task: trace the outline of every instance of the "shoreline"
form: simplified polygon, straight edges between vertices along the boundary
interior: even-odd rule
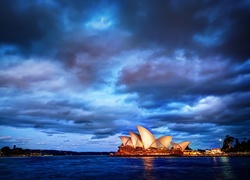
[[[110,153],[109,156],[112,157],[250,157],[250,152],[245,152],[243,153],[231,153],[215,154],[116,154]]]
[[[188,156],[184,155],[186,156],[169,155],[121,155],[123,156],[119,155],[109,155],[109,157],[181,157],[179,158],[186,157],[250,157],[250,155],[206,155],[192,156]]]
[[[71,156],[97,156],[120,157],[132,157],[130,158],[139,157],[154,157],[158,158],[165,157],[181,157],[179,158],[186,157],[250,157],[250,153],[246,153],[248,154],[233,154],[215,155],[173,155],[175,154],[167,155],[117,155],[113,154],[105,155],[86,155],[88,154],[82,155],[49,155],[31,156],[27,156],[23,155],[17,156],[13,155],[9,156],[0,156],[0,158],[27,158],[44,157],[53,157],[66,156],[64,157]]]

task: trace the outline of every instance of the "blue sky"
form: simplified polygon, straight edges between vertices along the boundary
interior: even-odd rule
[[[37,149],[51,149],[81,151],[116,151],[121,142],[118,136],[127,135],[129,131],[136,132],[136,124],[146,127],[157,137],[164,135],[173,135],[173,142],[191,141],[190,147],[194,149],[217,147],[221,145],[219,141],[227,135],[237,137],[241,142],[244,137],[250,138],[250,33],[250,1],[165,1],[161,0],[153,1],[142,0],[104,1],[25,0],[23,1],[0,1],[0,146],[13,146]]]

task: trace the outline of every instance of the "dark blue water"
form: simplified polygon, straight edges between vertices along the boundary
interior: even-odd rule
[[[238,179],[250,179],[250,157],[148,157],[134,158],[98,156],[53,156],[51,157],[39,157],[5,158],[0,158],[0,179],[81,179],[147,179],[151,180],[158,179]]]

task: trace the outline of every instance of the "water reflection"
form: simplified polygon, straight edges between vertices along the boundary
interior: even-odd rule
[[[147,171],[148,171],[152,170],[153,166],[153,162],[154,158],[150,157],[147,157],[143,158],[144,169]]]
[[[233,179],[235,178],[233,172],[231,165],[229,161],[230,161],[230,158],[228,157],[221,157],[220,159],[223,164],[222,167],[222,173],[224,178],[229,179]]]
[[[144,177],[146,177],[148,179],[153,180],[155,179],[153,171],[154,167],[154,158],[152,157],[144,157],[143,159],[142,157],[144,169]]]
[[[217,166],[217,158],[215,157],[213,157],[214,166]]]

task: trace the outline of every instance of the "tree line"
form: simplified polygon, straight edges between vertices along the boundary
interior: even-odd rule
[[[37,155],[35,156],[42,155],[40,156],[47,155],[61,156],[68,155],[108,155],[111,153],[115,153],[113,152],[78,152],[72,151],[54,150],[47,150],[31,149],[27,149],[17,148],[15,145],[13,149],[9,148],[11,147],[5,146],[0,149],[0,156],[4,157],[13,156],[32,156]]]
[[[235,138],[229,135],[226,135],[226,136],[223,142],[223,146],[222,146],[221,150],[225,152],[246,152],[250,151],[250,140],[247,140],[245,137],[241,143],[238,138]]]

